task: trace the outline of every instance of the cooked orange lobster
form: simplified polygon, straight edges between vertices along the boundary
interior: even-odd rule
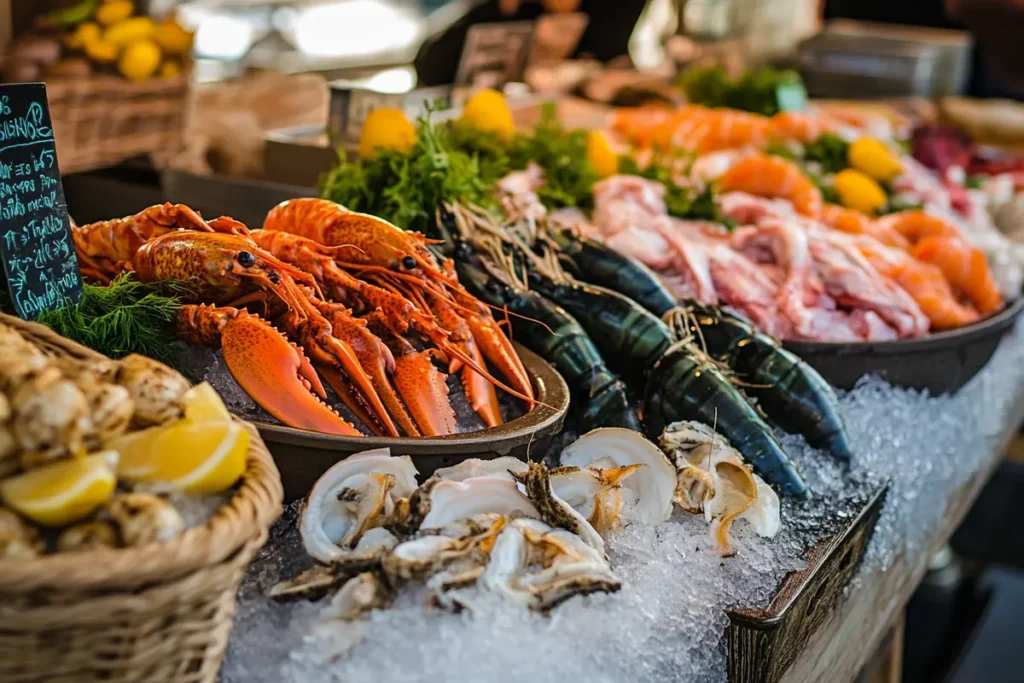
[[[168,204],[151,207],[135,216],[74,228],[76,246],[87,278],[106,283],[122,269],[133,269],[141,281],[188,281],[191,303],[182,308],[178,326],[182,338],[191,343],[222,347],[226,364],[235,378],[257,403],[287,425],[350,436],[360,433],[322,401],[326,398],[321,375],[358,419],[376,434],[420,436],[452,433],[456,427],[444,376],[433,364],[434,359],[448,362],[452,371],[463,367],[463,382],[471,404],[489,427],[502,423],[493,383],[530,402],[533,389],[516,355],[487,308],[464,292],[452,274],[437,263],[422,236],[404,233],[388,223],[357,214],[354,244],[326,245],[280,230],[249,232],[242,223],[223,217],[208,222],[188,207]],[[489,374],[484,356],[494,363],[515,388],[507,387]],[[419,349],[404,338],[411,330],[434,348]],[[476,340],[483,339],[487,349],[482,355]]]
[[[407,232],[379,218],[350,211],[336,203],[321,199],[303,198],[283,202],[269,212],[264,224],[264,231],[288,233],[304,237],[321,246],[319,253],[332,258],[346,268],[365,266],[359,275],[384,288],[390,288],[418,307],[421,313],[437,319],[425,294],[450,304],[469,326],[473,340],[485,359],[496,367],[511,385],[511,393],[533,402],[533,390],[526,372],[509,340],[501,330],[488,308],[473,297],[459,284],[450,263],[440,264],[427,247],[434,242],[417,233]],[[471,385],[479,386],[464,373],[463,378],[473,406],[480,406],[491,403],[488,397],[481,397]],[[481,370],[465,358],[454,355],[473,372]],[[262,237],[266,246],[275,246],[270,237]],[[486,422],[491,409],[479,411]],[[473,351],[463,347],[466,356],[472,357]]]

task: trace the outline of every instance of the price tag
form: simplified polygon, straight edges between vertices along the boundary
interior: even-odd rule
[[[799,82],[791,82],[778,85],[776,89],[776,101],[780,111],[802,111],[806,108],[807,98],[807,93],[803,84]]]
[[[81,296],[82,286],[58,164],[45,87],[42,83],[0,85],[0,250],[9,293],[19,317],[34,320],[41,312],[77,303]]]
[[[533,21],[477,24],[469,28],[456,76],[455,84],[464,86],[501,88],[506,83],[522,79],[534,29]]]

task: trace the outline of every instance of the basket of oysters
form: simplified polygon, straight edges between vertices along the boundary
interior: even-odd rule
[[[272,459],[254,428],[230,415],[216,392],[207,384],[192,386],[181,374],[154,360],[136,354],[114,361],[66,339],[46,327],[0,314],[0,625],[0,680],[10,683],[33,681],[215,681],[235,610],[235,595],[245,566],[266,539],[269,526],[281,511],[282,487]]]

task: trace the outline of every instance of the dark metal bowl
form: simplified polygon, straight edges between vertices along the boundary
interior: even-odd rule
[[[784,342],[784,346],[802,358],[819,371],[825,379],[838,388],[851,389],[864,375],[877,375],[896,386],[928,391],[932,396],[956,392],[982,369],[994,353],[1004,333],[1009,329],[1024,306],[1024,297],[1018,297],[1001,311],[974,324],[959,329],[936,333],[921,338],[871,343]]]
[[[253,422],[272,454],[282,477],[286,503],[304,497],[320,475],[337,462],[354,453],[374,448],[389,447],[393,455],[410,455],[422,475],[428,475],[438,468],[448,466],[472,457],[487,459],[507,455],[525,458],[528,452],[543,453],[551,436],[560,431],[569,403],[569,388],[557,371],[539,356],[517,344],[516,349],[531,380],[539,403],[529,412],[496,428],[438,437],[395,438],[391,437],[347,437],[325,434],[262,422]]]

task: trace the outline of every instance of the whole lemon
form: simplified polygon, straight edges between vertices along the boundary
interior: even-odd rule
[[[119,71],[127,79],[133,81],[142,81],[151,78],[156,72],[160,65],[162,57],[159,47],[150,40],[141,40],[130,44],[123,51],[118,62]]]
[[[619,171],[619,157],[612,149],[607,137],[602,130],[591,130],[588,134],[586,144],[586,158],[595,171],[602,177],[611,176]]]
[[[383,107],[374,110],[368,115],[361,130],[359,142],[359,157],[366,159],[373,157],[379,148],[396,150],[400,152],[407,152],[416,144],[416,132],[415,128],[403,111],[396,107]]]
[[[850,166],[879,181],[886,182],[903,173],[903,165],[881,141],[868,137],[862,137],[850,144],[847,155]]]
[[[504,96],[496,90],[490,89],[484,89],[474,94],[465,104],[457,123],[479,130],[494,133],[504,140],[510,139],[515,134],[515,126],[512,113]]]
[[[846,169],[836,174],[834,181],[834,188],[844,206],[860,211],[866,214],[874,214],[887,204],[887,197],[882,187],[872,178],[866,174],[856,169]]]

